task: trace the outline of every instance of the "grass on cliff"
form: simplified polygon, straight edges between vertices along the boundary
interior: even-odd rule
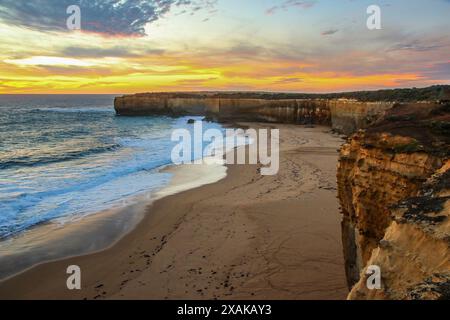
[[[392,150],[396,153],[413,153],[423,151],[425,150],[424,146],[422,145],[417,141],[413,141],[413,142],[406,144],[402,144],[394,146]]]

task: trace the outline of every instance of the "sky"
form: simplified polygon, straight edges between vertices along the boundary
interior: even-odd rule
[[[423,87],[435,84],[450,84],[450,0],[178,0],[0,0],[0,93],[8,94],[23,93],[61,94],[66,93],[105,93],[120,94],[157,91],[192,91],[211,90],[305,92],[332,92],[404,87]],[[367,9],[372,4],[381,8],[381,29],[369,30]],[[73,14],[66,9],[73,4],[80,8],[81,30],[74,30],[67,28],[67,21]]]

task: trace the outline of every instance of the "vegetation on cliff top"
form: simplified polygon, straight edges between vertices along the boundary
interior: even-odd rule
[[[395,136],[408,137],[410,140],[406,143],[398,144],[392,148],[395,153],[409,153],[423,151],[439,155],[445,157],[450,157],[450,102],[439,104],[421,104],[417,103],[403,104],[398,104],[388,111],[385,117],[367,129],[367,139],[371,141],[378,141],[375,135],[382,134],[388,134]]]
[[[138,94],[137,96],[152,95],[169,97],[174,98],[191,98],[195,97],[214,98],[251,99],[266,99],[270,100],[293,99],[352,99],[367,102],[404,102],[427,101],[450,100],[450,85],[436,85],[431,87],[423,88],[397,89],[391,89],[372,91],[364,91],[337,93],[319,94],[295,93],[281,93],[259,92],[197,92],[149,93]]]

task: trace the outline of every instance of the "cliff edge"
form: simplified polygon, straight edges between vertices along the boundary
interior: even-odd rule
[[[450,293],[450,103],[439,103],[398,105],[386,112],[385,116],[368,129],[354,134],[342,148],[338,168],[338,192],[343,214],[342,233],[348,285],[352,289],[348,299],[450,299]],[[378,266],[381,272],[382,288],[378,290],[368,290],[367,282],[369,275],[367,271],[370,266]]]
[[[295,95],[244,93],[225,93],[203,92],[193,93],[182,92],[178,93],[147,93],[131,95],[116,98],[114,102],[116,113],[121,116],[149,116],[153,115],[182,116],[204,116],[211,120],[222,122],[245,121],[302,124],[317,124],[330,126],[336,131],[348,135],[361,128],[366,128],[384,115],[385,111],[393,107],[396,103],[387,101],[360,101],[352,99],[328,99],[318,98],[298,99]]]

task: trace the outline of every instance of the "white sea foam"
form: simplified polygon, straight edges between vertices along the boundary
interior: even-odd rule
[[[170,134],[174,128],[188,127],[187,118],[176,119],[165,117],[152,117],[130,118],[116,117],[112,108],[92,108],[90,101],[80,101],[78,97],[58,97],[58,104],[52,107],[50,101],[40,101],[38,109],[29,97],[20,98],[14,97],[13,101],[0,102],[0,108],[18,105],[14,112],[0,112],[0,141],[5,152],[0,153],[0,163],[5,164],[0,169],[0,238],[12,236],[39,224],[52,221],[67,222],[118,205],[138,195],[154,192],[169,183],[172,174],[158,171],[170,163],[170,153],[173,144],[170,140]],[[209,124],[206,126],[220,128],[218,124]],[[61,107],[60,100],[67,104]],[[80,103],[84,107],[77,107]]]

